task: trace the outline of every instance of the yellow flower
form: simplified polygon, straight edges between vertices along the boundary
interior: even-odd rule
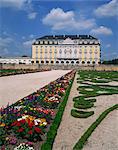
[[[0,123],[0,127],[4,127],[6,125],[4,123]]]
[[[40,122],[46,122],[46,119],[44,118],[39,119],[42,121]]]
[[[30,110],[33,110],[33,108],[30,108]]]
[[[36,117],[31,116],[27,117],[32,121],[35,120]]]

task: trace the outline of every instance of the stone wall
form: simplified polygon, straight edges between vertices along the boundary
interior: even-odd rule
[[[38,69],[39,67],[39,65],[37,64],[32,64],[34,65],[30,64],[1,64],[0,67],[1,65],[0,69]]]
[[[57,70],[61,69],[66,70],[70,70],[74,69],[81,70],[90,70],[105,71],[118,71],[118,65],[105,65],[89,66],[83,66],[73,65],[75,66],[69,65],[55,65],[57,66],[53,65],[47,65],[31,64],[27,64],[29,65],[23,64],[0,64],[0,69],[51,69],[49,68]]]

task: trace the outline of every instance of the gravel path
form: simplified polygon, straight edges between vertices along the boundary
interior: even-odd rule
[[[71,71],[69,70],[54,70],[50,71],[42,72],[26,74],[10,76],[0,77],[0,107],[2,106],[6,106],[8,103],[9,102],[10,104],[17,101],[18,100],[32,93],[37,90],[46,85],[52,81],[53,81],[67,73]]]
[[[78,76],[76,73],[75,79],[73,83],[73,85],[71,89],[70,95],[68,100],[67,105],[64,112],[61,123],[59,127],[58,132],[53,145],[53,150],[72,150],[74,146],[79,139],[92,123],[98,118],[101,113],[102,112],[106,110],[109,107],[117,103],[118,103],[118,95],[100,96],[96,97],[97,101],[95,104],[96,107],[94,108],[88,109],[90,110],[94,110],[95,112],[96,113],[92,116],[86,119],[75,118],[70,115],[71,110],[73,107],[73,97],[78,96],[78,91],[76,90],[78,86],[77,81],[76,83],[76,79]],[[96,150],[95,148],[94,150]]]
[[[108,115],[100,124],[95,130],[92,134],[88,140],[86,145],[84,146],[83,150],[118,150],[118,110],[115,110],[109,114]]]

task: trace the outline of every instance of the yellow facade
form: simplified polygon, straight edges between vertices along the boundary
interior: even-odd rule
[[[85,49],[83,45],[82,47],[82,61],[84,61],[84,49]]]

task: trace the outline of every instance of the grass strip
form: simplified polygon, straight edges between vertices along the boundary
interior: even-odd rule
[[[101,122],[110,112],[116,109],[118,109],[118,104],[115,105],[107,109],[103,112],[102,113],[97,119],[87,130],[81,137],[74,147],[73,150],[81,150],[83,147],[85,143],[88,139],[92,133]]]
[[[53,143],[55,138],[56,137],[58,128],[62,119],[63,113],[65,109],[65,107],[67,103],[67,102],[70,92],[72,86],[74,78],[73,79],[73,80],[72,80],[70,85],[66,92],[65,96],[64,97],[63,101],[59,107],[58,111],[54,120],[51,126],[50,127],[50,128],[47,134],[47,138],[45,143],[43,145],[42,143],[41,150],[52,150]]]

